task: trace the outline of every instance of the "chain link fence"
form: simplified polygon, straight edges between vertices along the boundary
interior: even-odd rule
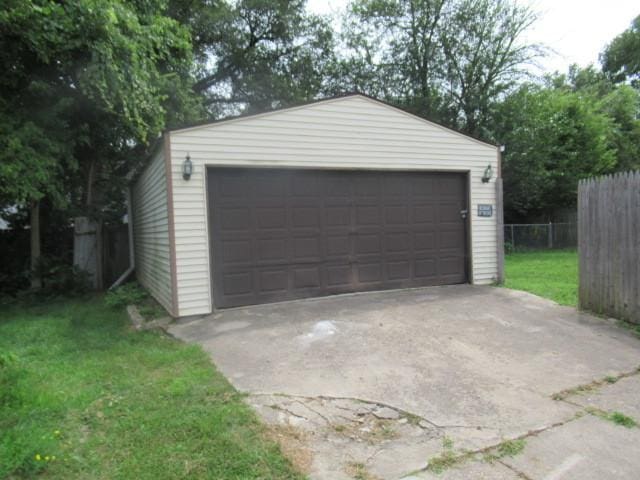
[[[544,223],[542,224],[504,224],[504,230],[505,252],[510,252],[528,250],[577,248],[577,223]]]

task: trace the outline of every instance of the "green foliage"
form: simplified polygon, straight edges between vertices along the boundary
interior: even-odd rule
[[[274,443],[266,441],[263,428],[242,398],[213,367],[207,355],[200,349],[152,332],[134,332],[128,329],[124,312],[105,308],[100,298],[72,301],[51,301],[46,304],[5,308],[0,315],[0,352],[9,349],[19,358],[20,375],[18,382],[22,403],[0,405],[0,478],[31,478],[40,471],[48,478],[80,479],[91,478],[177,478],[300,479]]]
[[[129,305],[136,305],[141,303],[147,299],[149,295],[140,285],[135,282],[130,282],[116,288],[107,292],[104,300],[106,305],[111,308],[123,308]]]
[[[39,261],[38,268],[43,284],[43,289],[36,294],[42,296],[59,295],[72,296],[86,294],[91,288],[89,273],[76,266],[70,265],[65,258],[46,256],[42,256]]]
[[[525,84],[507,98],[499,108],[496,118],[498,137],[508,147],[503,157],[503,170],[505,197],[505,216],[509,221],[535,216],[549,216],[562,207],[574,207],[576,203],[578,180],[614,171],[617,162],[613,139],[615,129],[613,119],[600,110],[597,99],[587,93],[575,92],[563,87],[557,88]]]
[[[346,53],[341,60],[340,74],[345,75],[344,82],[375,95],[384,97],[414,111],[476,135],[488,135],[490,109],[523,73],[524,63],[539,54],[539,48],[523,42],[523,34],[536,18],[532,11],[510,0],[430,0],[421,2],[390,0],[355,0],[350,5],[344,28],[344,49]]]
[[[501,443],[497,448],[497,454],[500,458],[507,457],[512,457],[517,455],[523,451],[526,445],[526,441],[523,439],[519,439],[517,440],[508,440]]]
[[[627,428],[632,428],[637,426],[637,422],[633,418],[626,415],[620,412],[615,411],[610,413],[607,418],[614,423],[618,425],[623,426]]]
[[[603,71],[607,73],[612,80],[616,82],[620,82],[629,81],[637,87],[640,87],[640,15],[633,20],[630,27],[615,38],[605,49],[601,55],[600,59],[603,67]]]
[[[17,358],[15,355],[8,351],[4,351],[0,349],[0,411],[5,407],[16,404],[18,400],[17,385],[19,377],[19,370]]]
[[[114,289],[107,292],[105,296],[105,305],[111,308],[121,309],[129,305],[135,305],[138,309],[139,313],[147,320],[151,320],[166,316],[167,314],[163,307],[141,286],[136,282],[129,282]]]
[[[552,300],[560,304],[573,306],[577,306],[578,284],[578,260],[577,251],[546,251],[508,254],[505,259],[505,287],[529,292]]]
[[[184,119],[184,112],[196,104],[191,88],[192,55],[188,30],[166,15],[165,0],[153,0],[141,3],[116,0],[82,0],[64,3],[52,0],[7,0],[0,10],[0,129],[0,203],[19,204],[48,197],[60,207],[70,204],[78,211],[99,215],[112,198],[95,194],[106,186],[121,189],[127,172],[133,167],[132,159],[141,158],[145,147],[173,118]]]
[[[213,4],[205,3],[195,4],[181,1],[172,1],[172,10],[178,19],[190,25],[195,44],[198,63],[198,80],[195,86],[196,91],[203,92],[211,111],[215,116],[230,112],[267,110],[314,98],[322,89],[325,72],[333,58],[333,34],[328,20],[308,13],[305,0],[240,0],[236,2],[224,1]]]
[[[483,455],[483,460],[487,462],[492,463],[500,459],[507,457],[513,457],[521,453],[524,449],[526,445],[526,441],[523,439],[518,439],[514,440],[506,440],[502,442],[495,448]]]

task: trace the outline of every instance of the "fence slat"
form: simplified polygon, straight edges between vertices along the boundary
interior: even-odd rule
[[[578,190],[578,239],[579,261],[579,304],[581,308],[623,319],[640,324],[640,172],[630,172],[581,181]]]

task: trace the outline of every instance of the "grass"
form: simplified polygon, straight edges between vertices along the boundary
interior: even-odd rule
[[[622,426],[628,428],[633,428],[638,426],[637,421],[633,418],[622,413],[617,411],[609,412],[597,408],[591,407],[587,407],[586,412],[590,414],[611,422],[619,426]]]
[[[618,425],[623,426],[628,428],[632,428],[637,426],[637,422],[633,418],[626,415],[620,412],[614,411],[608,415],[608,419],[614,423]]]
[[[577,306],[578,280],[578,258],[576,250],[553,250],[551,251],[538,251],[507,254],[505,260],[505,287],[518,290],[523,290],[552,300],[562,305]]]
[[[439,455],[429,459],[427,467],[427,471],[437,474],[439,474],[463,461],[467,458],[467,454],[463,452],[463,453],[457,456],[453,449],[454,445],[453,440],[445,436],[442,440],[442,453]]]
[[[513,440],[506,440],[501,443],[490,452],[486,453],[483,457],[484,461],[491,463],[500,459],[507,457],[513,457],[521,453],[524,449],[526,445],[526,441],[523,439],[517,439]]]
[[[129,328],[123,309],[107,309],[99,296],[82,300],[56,301],[28,306],[0,306],[0,375],[0,386],[10,385],[11,395],[0,395],[0,478],[31,478],[37,475],[54,479],[149,479],[200,478],[223,479],[302,479],[282,455],[276,444],[268,440],[264,428],[241,397],[215,369],[201,348],[180,343],[156,332],[134,332]]]

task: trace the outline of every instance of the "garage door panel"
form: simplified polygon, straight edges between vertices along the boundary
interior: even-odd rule
[[[357,205],[355,213],[356,226],[376,225],[376,226],[380,225],[381,221],[380,214],[380,209],[378,205]]]
[[[371,233],[369,234],[359,234],[355,235],[354,240],[354,254],[360,256],[358,255],[376,254],[380,255],[382,252],[382,246],[381,235],[377,233]]]
[[[321,273],[319,265],[310,265],[308,266],[299,266],[293,268],[293,288],[298,289],[302,288],[306,289],[311,288],[321,288]]]
[[[245,261],[251,257],[251,242],[250,238],[245,240],[238,240],[222,241],[220,245],[222,258],[225,264],[241,262]]]
[[[411,248],[411,236],[410,232],[402,231],[403,232],[386,233],[384,237],[385,245],[385,252],[389,254],[393,253],[397,253],[408,252]]]
[[[228,231],[249,230],[251,223],[251,212],[249,208],[245,207],[228,207],[221,214],[221,219],[220,226],[223,231]]]
[[[411,263],[408,258],[407,260],[391,262],[391,261],[386,263],[387,273],[387,278],[392,281],[403,280],[409,280],[411,277]]]
[[[325,225],[329,227],[334,226],[349,226],[351,222],[351,209],[350,205],[342,205],[338,206],[327,206],[325,210]]]
[[[329,288],[346,287],[351,288],[351,286],[354,282],[354,277],[353,270],[351,265],[344,264],[342,265],[326,265],[326,271],[327,285]]]
[[[434,251],[438,245],[436,236],[436,232],[430,231],[424,232],[415,232],[413,237],[414,239],[413,248],[415,252]]]
[[[360,263],[356,264],[357,277],[359,282],[363,284],[370,283],[378,283],[382,282],[383,278],[383,266],[381,262],[373,262],[369,263]]]
[[[277,261],[283,263],[287,263],[287,242],[282,240],[281,238],[258,238],[253,241],[255,248],[255,260],[259,262],[262,261]]]
[[[305,261],[313,261],[320,262],[322,257],[321,253],[320,238],[317,236],[310,236],[308,237],[298,237],[293,239],[293,250],[292,250],[294,262]]]
[[[258,271],[258,291],[270,294],[279,293],[285,295],[289,287],[289,283],[288,279],[289,275],[287,268],[279,268],[281,269],[265,270]]]
[[[430,257],[432,258],[419,258],[415,260],[415,277],[420,278],[430,277],[435,278],[438,272],[437,267],[437,259]]]
[[[209,171],[209,190],[215,303],[220,308],[347,292],[465,282],[466,277],[465,225],[459,214],[465,204],[465,181],[463,175],[416,172],[384,172],[265,170],[214,168]]]
[[[291,226],[292,228],[309,227],[319,227],[320,223],[320,209],[315,206],[310,206],[308,207],[296,207],[292,209],[292,221]]]
[[[417,203],[412,206],[411,211],[412,209],[411,222],[413,224],[433,224],[436,222],[437,218],[436,214],[437,206],[433,204]]]
[[[260,207],[255,209],[256,217],[257,229],[260,230],[281,229],[286,227],[287,223],[287,210],[285,205],[280,206],[266,207]]]
[[[326,238],[326,253],[327,259],[331,259],[331,257],[347,257],[350,255],[351,247],[351,242],[350,237],[347,233],[342,235],[328,235]]]

